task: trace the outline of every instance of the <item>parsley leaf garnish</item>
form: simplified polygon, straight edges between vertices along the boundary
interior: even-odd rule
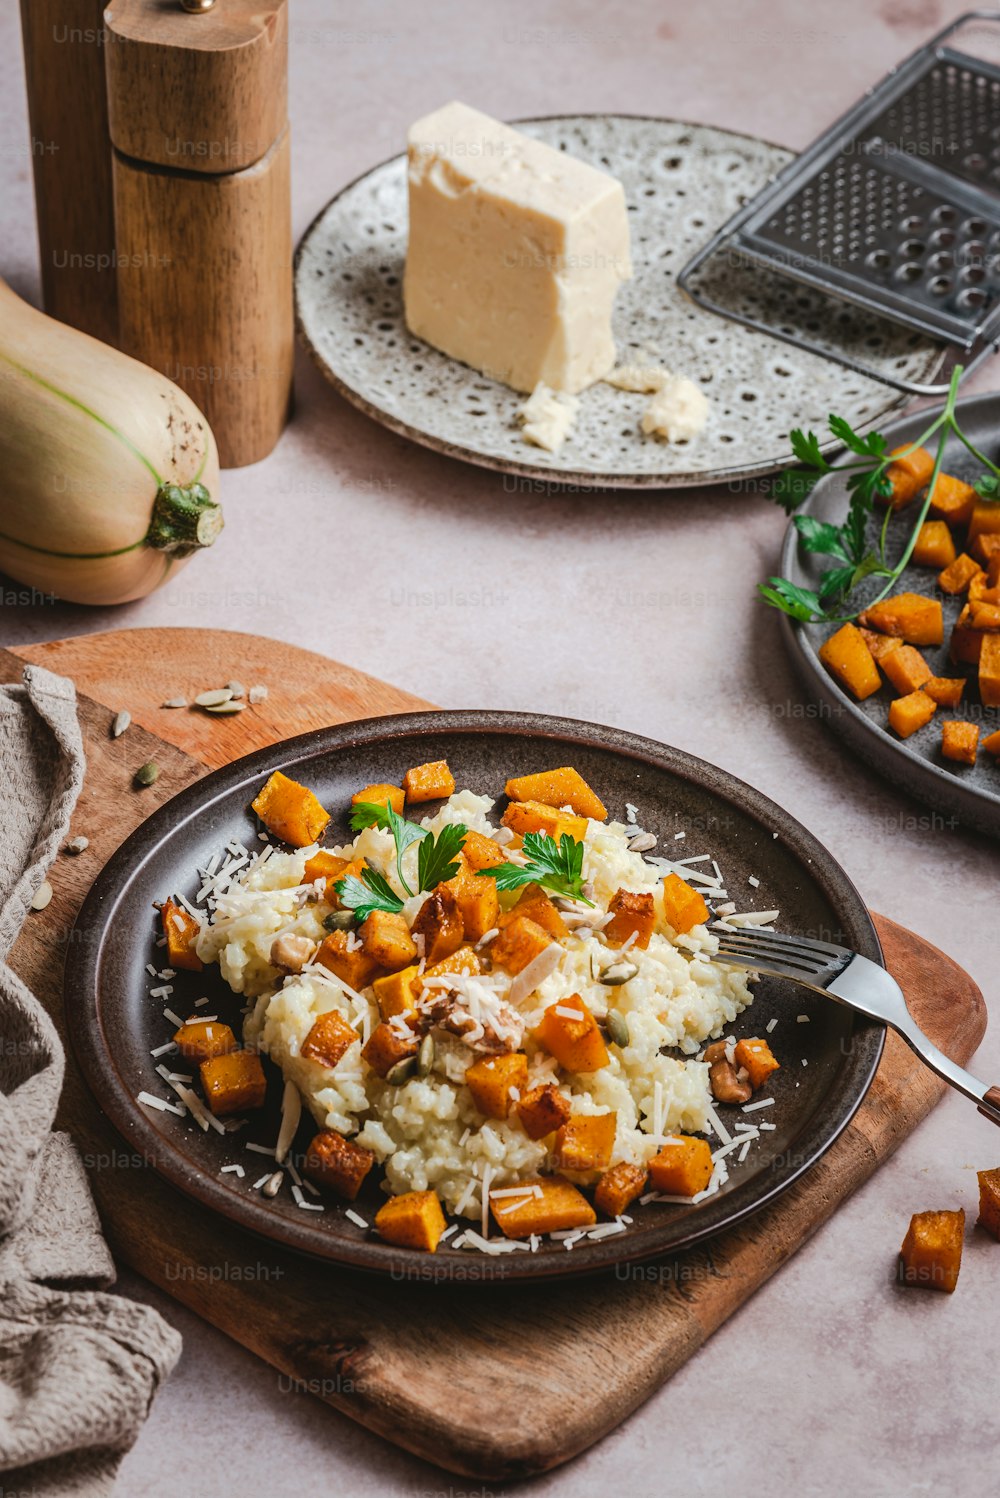
[[[403,874],[402,867],[402,856],[412,844],[427,837],[427,830],[403,818],[388,804],[360,802],[353,808],[350,819],[351,828],[357,832],[372,825],[391,832],[395,843],[397,874],[401,885],[409,896],[414,894]]]
[[[524,836],[522,850],[528,860],[524,865],[505,863],[477,871],[477,876],[495,878],[499,890],[512,890],[529,883],[536,883],[553,893],[592,906],[594,902],[584,896],[582,871],[584,846],[582,842],[564,835],[558,842],[547,833],[528,832]]]
[[[453,878],[459,871],[460,864],[456,861],[469,830],[463,823],[445,824],[436,838],[430,834],[421,842],[418,852],[418,884],[420,890],[431,890],[439,883]]]
[[[354,911],[358,921],[363,921],[374,911],[397,913],[402,911],[403,901],[393,890],[384,876],[367,866],[360,877],[350,875],[334,883],[334,888],[342,906]]]

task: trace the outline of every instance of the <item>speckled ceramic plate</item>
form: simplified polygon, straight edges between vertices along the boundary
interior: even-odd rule
[[[907,399],[887,385],[702,310],[677,289],[675,275],[712,232],[789,160],[791,153],[765,142],[713,128],[631,116],[561,116],[519,123],[519,128],[616,174],[624,184],[630,215],[635,277],[619,291],[614,320],[620,358],[661,361],[700,382],[713,405],[705,431],[691,444],[667,445],[639,431],[647,398],[600,384],[584,392],[574,432],[556,455],[525,444],[516,418],[524,397],[439,353],[407,332],[401,294],[407,226],[405,157],[388,160],[342,190],[315,219],[297,249],[295,279],[298,328],[321,370],[348,400],[390,429],[445,454],[512,475],[585,486],[687,487],[771,472],[789,462],[788,432],[798,424],[822,426],[829,410],[839,411],[863,431]],[[759,273],[731,266],[726,272],[727,303],[781,327],[801,326],[815,340],[827,324],[861,347],[868,362],[885,361],[911,378],[925,377],[938,356],[935,347],[792,284],[766,283]]]
[[[979,706],[973,670],[949,662],[948,640],[963,599],[947,597],[936,589],[934,571],[912,566],[903,572],[897,591],[923,592],[942,601],[945,620],[945,643],[940,647],[921,647],[921,651],[938,676],[969,676],[971,701],[954,711],[939,709],[930,723],[906,740],[899,740],[888,726],[887,711],[894,692],[888,687],[859,704],[836,683],[819,660],[818,649],[831,630],[828,626],[798,624],[782,615],[784,631],[794,662],[809,693],[824,708],[824,717],[855,751],[894,782],[947,818],[960,820],[972,828],[1000,837],[1000,762],[982,752],[974,768],[943,759],[940,750],[942,718],[978,718],[984,733],[1000,727],[1000,712]],[[981,450],[996,460],[1000,439],[1000,394],[988,394],[960,402],[960,418],[964,430]],[[800,512],[842,524],[848,502],[844,480],[834,475],[821,479]],[[794,525],[790,525],[783,545],[780,573],[801,586],[813,588],[822,569],[818,559],[801,551]],[[891,448],[914,441],[928,425],[936,408],[928,408],[884,428]],[[946,450],[945,471],[969,479],[980,471],[962,444],[954,440]],[[890,534],[890,559],[899,558],[910,530],[905,510]],[[866,603],[881,589],[874,578],[860,589],[858,596]]]
[[[675,833],[685,832],[684,853],[712,852],[725,872],[729,895],[744,909],[781,907],[784,928],[841,942],[879,961],[879,942],[860,895],[827,851],[781,808],[725,772],[671,748],[617,730],[549,717],[471,711],[406,715],[340,725],[275,745],[209,775],[164,805],[124,842],[92,887],[73,932],[66,972],[66,1019],[73,1049],[103,1111],[126,1139],[167,1180],[211,1211],[270,1240],[325,1260],[420,1282],[426,1273],[426,1256],[391,1247],[345,1216],[345,1203],[324,1195],[322,1212],[298,1208],[285,1189],[271,1202],[251,1188],[273,1162],[246,1146],[275,1144],[280,1110],[280,1081],[272,1067],[266,1106],[234,1135],[202,1134],[190,1119],[154,1111],[135,1101],[141,1089],[169,1098],[151,1053],[168,1042],[174,1025],[162,1015],[166,1004],[184,1019],[200,996],[209,997],[211,1011],[238,1030],[240,1004],[214,970],[175,974],[171,994],[154,997],[146,962],[162,963],[152,902],[175,890],[191,895],[196,887],[195,868],[233,836],[252,843],[257,827],[247,805],[269,773],[278,767],[314,789],[333,814],[328,841],[344,841],[350,797],[361,783],[398,780],[407,766],[447,757],[459,784],[499,795],[509,773],[574,763],[620,819],[631,801],[643,826],[659,835],[662,848],[676,848]],[[442,1244],[433,1262],[436,1277],[536,1279],[577,1274],[676,1250],[740,1220],[782,1192],[828,1149],[860,1104],[881,1055],[884,1030],[836,1004],[775,980],[763,981],[751,1006],[728,1033],[752,1035],[777,1016],[771,1042],[783,1066],[770,1080],[767,1121],[773,1124],[716,1194],[697,1204],[637,1205],[628,1231],[599,1240],[583,1239],[569,1253],[559,1241],[496,1258]],[[371,1177],[354,1207],[369,1224],[384,1197]],[[314,1126],[304,1120],[296,1144],[304,1149]],[[719,1108],[730,1123],[746,1120],[736,1109]],[[220,1173],[225,1164],[240,1164],[246,1176]],[[812,1024],[796,1024],[800,1012],[809,1012]]]

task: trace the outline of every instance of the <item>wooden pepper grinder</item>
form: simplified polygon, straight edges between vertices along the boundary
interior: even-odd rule
[[[223,468],[256,462],[272,450],[290,413],[294,346],[289,129],[287,114],[287,12],[284,0],[112,0],[105,12],[109,132],[112,143],[120,347],[180,385],[204,411],[216,436]]]

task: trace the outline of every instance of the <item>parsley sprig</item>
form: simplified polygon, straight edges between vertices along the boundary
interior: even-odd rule
[[[362,802],[354,806],[350,819],[351,828],[356,832],[372,825],[390,831],[396,847],[396,872],[400,884],[409,897],[415,893],[403,873],[402,858],[407,849],[418,842],[418,891],[426,891],[455,876],[459,870],[457,858],[468,833],[468,827],[460,823],[446,824],[436,837],[426,829],[402,817],[388,804]],[[374,886],[371,879],[379,880],[386,889],[377,891],[381,899],[386,899],[385,890],[396,900],[395,906],[377,905],[371,908],[401,910],[402,903],[382,876],[369,868],[362,873],[361,880],[350,877],[334,885],[342,904],[359,912],[369,904]],[[348,899],[342,891],[343,886],[347,889]],[[362,906],[353,902],[362,899]]]
[[[402,911],[403,901],[395,892],[383,875],[369,866],[364,869],[360,877],[352,875],[334,883],[334,887],[342,907],[353,911],[358,921],[363,921],[374,911],[382,911],[395,914]]]
[[[512,890],[529,883],[536,883],[553,893],[592,906],[594,902],[584,897],[582,869],[584,850],[583,843],[565,835],[558,842],[547,833],[528,832],[524,836],[522,850],[526,857],[525,864],[504,863],[478,870],[476,876],[495,878],[499,890]]]
[[[856,617],[859,608],[847,613],[853,592],[864,579],[872,575],[888,579],[873,603],[888,595],[909,562],[920,528],[928,513],[949,438],[954,435],[987,470],[974,485],[981,498],[1000,501],[1000,468],[974,446],[962,429],[955,412],[962,367],[955,366],[943,410],[905,451],[890,455],[885,437],[876,432],[861,436],[842,418],[831,414],[828,428],[853,456],[833,466],[826,461],[815,434],[797,429],[791,433],[792,450],[801,467],[785,472],[772,489],[772,497],[792,515],[804,550],[830,559],[816,590],[803,588],[782,577],[772,577],[757,586],[765,601],[799,621],[841,623]],[[889,526],[896,512],[888,505],[874,545],[867,538],[877,499],[889,499],[893,488],[887,470],[893,461],[931,443],[938,438],[934,465],[925,497],[899,561],[893,566],[886,557]],[[793,515],[822,476],[833,472],[846,473],[849,503],[846,519],[840,526],[805,515]]]

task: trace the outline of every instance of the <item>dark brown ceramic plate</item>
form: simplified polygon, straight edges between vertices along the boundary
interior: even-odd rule
[[[390,1247],[346,1218],[343,1204],[326,1198],[323,1213],[301,1210],[284,1191],[272,1202],[251,1189],[270,1161],[246,1147],[249,1142],[274,1145],[281,1084],[272,1076],[266,1109],[233,1135],[202,1134],[190,1119],[152,1111],[135,1100],[141,1089],[168,1097],[150,1052],[171,1037],[146,966],[157,954],[154,902],[173,890],[194,893],[197,867],[232,836],[251,843],[258,828],[247,805],[267,775],[277,767],[313,788],[333,815],[328,841],[345,840],[350,795],[368,781],[396,781],[410,764],[447,757],[459,785],[500,796],[506,776],[572,762],[599,791],[613,817],[624,819],[626,802],[636,804],[640,825],[659,834],[665,851],[683,830],[685,855],[712,852],[740,909],[781,907],[781,927],[842,943],[880,961],[878,938],[859,894],[830,854],[782,809],[728,773],[674,749],[614,729],[543,716],[469,711],[404,715],[344,724],[289,740],[211,774],[161,808],[122,845],[95,883],[78,919],[66,981],[66,1020],[74,1051],[100,1106],[133,1148],[142,1150],[163,1177],[211,1211],[269,1240],[331,1262],[418,1280],[428,1275],[428,1256]],[[488,1278],[532,1279],[578,1274],[674,1251],[746,1217],[786,1188],[827,1150],[859,1106],[875,1072],[885,1035],[882,1028],[790,985],[768,980],[758,986],[754,1004],[733,1028],[736,1034],[760,1033],[771,1016],[779,1019],[770,1039],[782,1065],[769,1092],[776,1100],[763,1116],[773,1124],[721,1191],[699,1204],[635,1207],[631,1229],[601,1240],[580,1240],[570,1252],[559,1242],[489,1260]],[[204,994],[212,1012],[238,1025],[239,1004],[214,969],[203,974],[177,973],[167,1004],[184,1018]],[[442,1245],[434,1259],[434,1275],[485,1279],[482,1255]],[[373,1181],[354,1206],[370,1222],[383,1196]],[[246,1171],[243,1180],[220,1167],[238,1162]],[[297,1144],[304,1147],[313,1126],[305,1121]]]

